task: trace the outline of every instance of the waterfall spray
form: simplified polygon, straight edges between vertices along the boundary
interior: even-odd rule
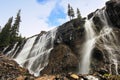
[[[91,20],[87,20],[84,27],[85,27],[86,33],[86,40],[83,46],[82,55],[83,53],[81,62],[80,67],[80,71],[78,71],[82,74],[88,74],[90,69],[91,57],[92,51],[95,46],[95,44],[99,44],[98,45],[102,43],[103,46],[105,51],[108,52],[106,53],[110,55],[109,56],[108,58],[110,62],[110,69],[109,71],[112,75],[111,67],[113,63],[115,66],[115,71],[117,75],[118,73],[118,62],[117,57],[115,53],[117,52],[115,51],[120,52],[119,48],[120,48],[119,44],[118,46],[118,41],[114,33],[112,28],[111,27],[108,22],[109,22],[107,18],[107,15],[104,10],[100,10],[98,11],[97,11],[95,15],[97,15],[102,23],[103,24],[103,28],[100,31],[98,35],[94,35],[96,34],[94,30],[95,25],[93,23],[92,18]],[[101,42],[96,42],[99,40]]]
[[[84,27],[85,27],[86,33],[86,41],[83,47],[82,54],[83,52],[83,54],[80,67],[80,73],[83,74],[88,74],[89,73],[91,58],[91,54],[93,47],[94,49],[95,39],[95,32],[92,27],[93,26],[90,20],[89,21],[87,20]]]

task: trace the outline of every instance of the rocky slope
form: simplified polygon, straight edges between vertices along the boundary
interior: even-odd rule
[[[0,80],[14,80],[18,78],[16,77],[25,76],[23,77],[27,79],[28,78],[33,78],[33,77],[31,74],[30,75],[28,70],[21,67],[13,60],[10,59],[5,56],[0,54]],[[20,79],[19,78],[19,80],[20,80]]]

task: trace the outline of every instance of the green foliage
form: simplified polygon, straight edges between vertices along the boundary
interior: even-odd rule
[[[105,74],[102,76],[107,77],[111,76],[111,74]]]
[[[72,19],[74,17],[75,17],[73,8],[71,6],[71,11],[70,11]]]
[[[120,75],[114,75],[108,74],[104,74],[103,77],[107,80],[120,80]]]
[[[10,43],[12,44],[17,41],[19,40],[17,40],[18,38],[19,28],[21,20],[20,18],[20,14],[21,10],[19,10],[17,14],[17,18],[16,16],[15,21],[12,27],[11,26],[11,30]]]
[[[74,16],[75,17],[73,8],[69,5],[71,4],[68,4],[68,16],[70,17],[70,21],[72,17],[72,20]]]
[[[11,28],[13,17],[11,17],[11,19],[10,17],[8,21],[2,30],[0,34],[0,47],[4,47],[8,45],[9,45],[10,41]]]
[[[19,10],[16,17],[13,25],[12,26],[13,17],[9,18],[8,22],[6,24],[3,28],[0,34],[0,47],[5,47],[11,44],[13,44],[17,42],[21,42],[24,38],[23,39],[21,35],[19,35],[19,28],[21,20],[20,17],[20,10]]]
[[[81,15],[80,11],[77,7],[77,18],[80,19],[82,18]]]
[[[70,21],[71,19],[70,11],[72,11],[70,9],[70,7],[71,9],[70,4],[68,4],[68,16],[70,17]]]
[[[74,10],[70,5],[69,3],[68,6],[68,16],[70,17],[70,21],[72,17],[72,19],[75,17]],[[77,19],[82,19],[82,17],[79,9],[77,7]]]

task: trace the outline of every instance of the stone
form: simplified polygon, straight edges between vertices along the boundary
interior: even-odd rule
[[[37,80],[54,80],[55,78],[55,76],[50,75],[48,76],[47,74],[46,76],[42,76],[38,78],[34,79]]]
[[[25,80],[25,77],[24,76],[20,76],[15,79],[17,80]]]
[[[79,79],[79,76],[75,74],[71,74],[70,77],[76,80]]]

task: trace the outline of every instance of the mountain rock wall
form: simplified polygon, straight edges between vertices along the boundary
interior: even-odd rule
[[[29,52],[32,53],[33,48],[36,49],[35,46],[39,41],[39,39],[43,37],[45,34],[46,38],[49,37],[48,41],[46,44],[45,48],[44,52],[45,51],[50,48],[51,45],[53,45],[53,48],[49,49],[51,50],[48,59],[48,64],[38,73],[42,75],[45,74],[56,74],[72,72],[78,72],[80,66],[79,65],[80,61],[82,57],[81,54],[82,54],[81,51],[85,42],[85,36],[86,32],[85,31],[84,26],[86,19],[87,18],[84,18],[80,20],[78,19],[74,19],[58,27],[56,33],[55,38],[53,43],[49,42],[54,39],[50,39],[52,38],[46,35],[50,35],[46,32],[43,31],[39,34],[29,38],[21,43],[17,44],[17,46],[13,45],[5,48],[3,51],[3,53],[12,58],[16,58],[23,48],[23,47],[28,40],[36,36],[36,38]],[[106,18],[108,22],[110,28],[111,26],[112,30],[111,34],[112,36],[112,38],[111,41],[108,40],[109,43],[106,45],[110,44],[111,46],[111,42],[115,43],[115,41],[116,40],[119,41],[115,44],[117,44],[116,49],[115,47],[114,53],[117,57],[117,70],[119,75],[120,73],[120,51],[118,50],[120,45],[119,43],[120,37],[120,3],[115,1],[109,1],[105,4],[107,5],[101,9],[97,9],[96,11],[88,15],[88,20],[92,19],[93,22],[95,26],[94,30],[95,30],[97,35],[100,35],[101,30],[104,28],[104,21],[102,21],[100,17],[97,13],[99,12],[102,16],[106,16]],[[116,74],[115,67],[116,69],[116,64],[112,64],[110,57],[110,53],[107,51],[106,50],[103,43],[104,41],[101,40],[102,35],[101,37],[99,37],[95,44],[95,47],[92,52],[92,56],[90,73],[94,73],[96,72],[103,73],[107,73]],[[24,65],[22,66],[27,68],[27,65],[29,65],[29,61],[26,61]],[[38,63],[34,66],[38,66],[37,65],[39,66],[44,64],[37,64],[40,62],[41,58],[36,61]],[[31,59],[31,55],[38,55],[39,53],[39,49],[36,54],[32,54],[27,57]],[[44,57],[45,60],[47,58],[44,56],[48,54],[46,53],[42,53],[44,54],[42,57]],[[103,15],[103,10],[105,13],[105,15]],[[41,43],[37,46],[39,46],[43,44]],[[111,36],[108,37],[107,35],[106,38],[107,38],[111,37]],[[114,37],[113,35],[113,34],[117,36]],[[44,60],[41,62],[44,63]],[[37,67],[33,67],[34,69]],[[44,47],[43,45],[42,49]],[[113,47],[112,45],[111,47]],[[36,47],[38,48],[40,47]],[[25,52],[24,54],[26,54]],[[39,56],[41,57],[40,55]]]

